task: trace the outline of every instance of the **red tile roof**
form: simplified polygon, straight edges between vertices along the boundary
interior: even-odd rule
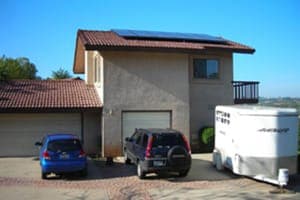
[[[0,112],[62,112],[93,111],[100,110],[102,106],[98,96],[94,87],[86,85],[83,80],[71,79],[64,80],[22,80],[4,81],[0,81]]]
[[[225,39],[220,37],[223,41],[222,43],[198,41],[184,41],[168,39],[159,39],[135,38],[121,37],[116,33],[112,31],[105,31],[83,30],[78,30],[77,34],[73,68],[74,73],[84,73],[84,67],[85,63],[84,50],[97,50],[101,51],[110,50],[114,51],[118,50],[127,51],[153,51],[164,52],[187,53],[198,53],[214,51],[226,51],[240,53],[254,53],[255,49],[245,45]]]
[[[164,50],[189,51],[197,51],[201,50],[214,49],[229,50],[234,52],[245,53],[254,53],[255,49],[245,45],[222,38],[225,40],[225,43],[213,43],[209,42],[189,41],[174,41],[170,40],[140,39],[127,39],[118,35],[112,31],[102,31],[82,30],[78,30],[77,37],[81,40],[86,50],[123,49],[150,49],[154,50],[157,49]]]

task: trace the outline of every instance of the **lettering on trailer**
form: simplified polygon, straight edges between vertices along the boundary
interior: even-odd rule
[[[230,123],[230,113],[225,112],[217,110],[216,113],[216,121],[218,121],[224,124],[229,125]]]
[[[291,129],[287,128],[279,128],[281,129],[273,128],[264,128],[257,130],[260,132],[270,132],[285,133],[287,132]]]
[[[221,134],[226,135],[226,132],[225,132],[221,130],[221,131],[218,132]]]

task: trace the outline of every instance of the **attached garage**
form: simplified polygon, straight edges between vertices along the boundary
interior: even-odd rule
[[[38,154],[38,149],[34,145],[35,142],[41,140],[44,135],[54,133],[65,133],[76,134],[83,141],[83,145],[86,152],[92,154],[100,154],[101,146],[101,117],[102,107],[94,88],[86,86],[83,80],[70,79],[72,80],[45,81],[37,80],[25,80],[0,82],[0,157],[17,156],[34,156]]]
[[[32,114],[0,114],[0,138],[1,136],[0,145],[1,147],[0,156],[28,156],[37,155],[37,149],[34,145],[35,142],[40,140],[45,134],[54,133],[70,133],[78,135],[80,138],[81,134],[81,119],[79,113],[71,114],[66,114],[62,113],[58,114],[39,114],[36,113]]]
[[[171,128],[171,112],[167,111],[163,111],[165,112],[123,112],[122,115],[122,129],[123,141],[124,141],[126,137],[130,137],[134,132],[135,128]]]

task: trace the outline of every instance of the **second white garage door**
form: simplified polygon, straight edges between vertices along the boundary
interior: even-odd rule
[[[68,114],[60,113],[54,114],[46,113],[41,114],[0,114],[0,156],[32,156],[37,155],[38,151],[37,147],[34,146],[34,143],[42,138],[45,134],[54,133],[70,133],[75,134],[79,136],[81,135],[81,118],[79,113],[72,113]]]
[[[123,141],[124,141],[126,137],[130,137],[134,132],[135,128],[171,128],[171,113],[169,112],[123,112],[122,115],[122,129]]]

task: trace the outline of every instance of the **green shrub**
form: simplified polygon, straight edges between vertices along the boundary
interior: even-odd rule
[[[212,127],[203,127],[199,132],[199,136],[200,152],[203,153],[208,153],[213,151],[214,147],[214,128]]]

